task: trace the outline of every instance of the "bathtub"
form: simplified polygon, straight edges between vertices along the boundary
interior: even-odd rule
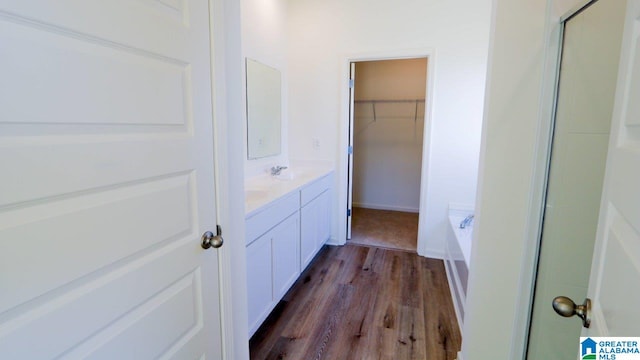
[[[460,224],[468,215],[473,214],[473,207],[464,206],[466,207],[453,208],[450,206],[447,230],[447,238],[445,244],[445,267],[453,302],[454,307],[461,332],[462,331],[465,309],[467,291],[468,277],[470,266],[470,258],[473,228],[473,221],[463,229],[460,228]]]

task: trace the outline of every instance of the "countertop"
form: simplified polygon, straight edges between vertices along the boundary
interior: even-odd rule
[[[245,217],[249,217],[263,207],[277,199],[287,194],[297,190],[316,180],[321,178],[331,173],[334,169],[326,167],[298,167],[300,168],[287,169],[282,172],[280,176],[276,177],[266,174],[245,179]]]

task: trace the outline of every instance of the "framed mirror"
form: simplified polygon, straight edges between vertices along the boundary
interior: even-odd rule
[[[281,150],[281,76],[280,71],[276,69],[247,58],[246,63],[247,143],[247,153],[248,159],[256,159],[280,154]]]

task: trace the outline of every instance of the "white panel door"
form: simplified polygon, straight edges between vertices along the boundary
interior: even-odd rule
[[[640,28],[640,0],[628,0],[621,56],[608,155],[597,235],[588,293],[593,302],[593,319],[590,329],[583,329],[583,336],[640,336],[640,311],[637,306],[640,302],[640,223],[640,100]]]
[[[0,359],[90,358],[94,359],[221,358],[217,251],[201,249],[200,238],[203,231],[215,229],[215,214],[209,25],[209,12],[207,0],[96,0],[20,1],[0,0]]]

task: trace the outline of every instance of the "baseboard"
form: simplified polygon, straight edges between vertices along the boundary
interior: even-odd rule
[[[420,250],[422,249],[418,249],[418,255],[419,255],[423,257],[438,259],[444,260],[445,259],[445,255],[443,251],[426,250],[422,251]]]
[[[399,211],[404,212],[419,213],[419,208],[396,206],[379,204],[361,203],[357,203],[355,202],[351,205],[354,207],[364,208],[369,209],[382,210]]]
[[[325,244],[335,246],[340,246],[345,245],[346,241],[343,241],[341,242],[336,239],[332,237],[328,239]]]

